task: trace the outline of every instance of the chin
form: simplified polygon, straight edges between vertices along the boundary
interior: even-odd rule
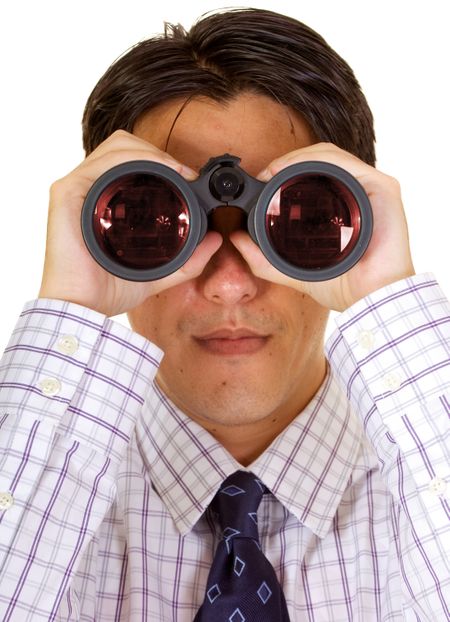
[[[274,410],[279,406],[278,396],[261,386],[251,389],[240,380],[239,385],[225,381],[215,390],[206,390],[195,395],[190,394],[184,402],[187,407],[184,411],[197,420],[203,420],[225,426],[239,426],[260,421],[271,415]]]

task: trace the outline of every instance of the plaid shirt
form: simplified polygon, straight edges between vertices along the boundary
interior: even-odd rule
[[[207,508],[223,479],[242,466],[207,432],[181,412],[152,383],[162,352],[142,337],[98,313],[70,303],[41,299],[26,305],[0,365],[0,618],[2,622],[79,621],[147,621],[191,622],[203,600],[206,581],[220,532]],[[448,621],[449,475],[448,467],[449,361],[449,305],[431,275],[426,274],[393,284],[368,296],[337,317],[337,329],[326,343],[331,372],[310,404],[249,468],[272,492],[264,497],[257,514],[262,549],[274,567],[285,594],[292,621],[362,622],[381,621]]]

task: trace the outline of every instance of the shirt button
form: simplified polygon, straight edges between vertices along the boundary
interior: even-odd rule
[[[13,505],[14,501],[13,495],[9,492],[0,492],[0,511],[2,510],[6,510],[8,509]]]
[[[55,395],[59,393],[61,389],[61,383],[55,378],[45,378],[38,384],[41,390],[44,395],[51,396]]]
[[[393,372],[389,373],[387,373],[383,378],[383,383],[385,388],[392,391],[393,390],[398,389],[401,383],[399,375]]]
[[[435,496],[440,496],[445,494],[447,488],[447,484],[445,480],[441,478],[435,477],[429,484],[429,491]]]
[[[366,330],[362,330],[358,335],[357,340],[361,348],[365,349],[366,350],[372,350],[374,345],[375,338],[374,334],[370,331]]]
[[[72,335],[63,335],[58,341],[57,345],[57,349],[61,352],[68,355],[72,355],[77,351],[79,346],[78,341],[76,337]]]

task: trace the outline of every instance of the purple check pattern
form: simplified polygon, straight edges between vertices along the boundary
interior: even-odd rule
[[[55,300],[38,300],[26,305],[0,363],[0,503],[5,503],[0,510],[0,621],[5,622],[119,622],[143,620],[154,622],[192,622],[204,599],[208,576],[221,533],[219,525],[206,510],[224,478],[242,467],[206,432],[175,407],[152,382],[162,352],[127,328],[85,308]],[[251,466],[251,470],[273,493],[264,496],[256,513],[261,546],[283,588],[291,621],[375,622],[448,621],[449,486],[448,428],[449,412],[449,304],[431,275],[420,275],[377,291],[336,318],[337,329],[326,344],[331,373],[309,405]],[[64,335],[74,335],[80,347],[73,355],[61,352],[57,344]],[[44,395],[41,380],[54,377],[61,385],[57,395]]]
[[[222,538],[217,549],[208,578],[204,602],[193,622],[289,622],[289,616],[284,596],[272,566],[262,552],[257,528],[257,511],[266,489],[263,483],[251,473],[240,470],[227,477],[212,502],[211,509],[216,512],[222,532]]]

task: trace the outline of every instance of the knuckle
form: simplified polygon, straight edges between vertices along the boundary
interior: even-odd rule
[[[64,179],[66,178],[59,178],[51,183],[50,188],[50,195],[53,196],[58,195],[64,185]]]
[[[388,176],[388,182],[393,190],[396,191],[400,191],[400,184],[399,180],[395,177],[391,176]]]
[[[176,172],[181,175],[183,174],[183,169],[184,171],[183,165],[177,161],[172,159],[161,159],[161,163],[171,168]]]
[[[318,146],[336,150],[339,149],[335,144],[329,141],[324,140],[317,143]]]
[[[117,129],[111,134],[110,138],[114,139],[117,138],[129,137],[130,135],[130,133],[123,129]]]
[[[391,177],[391,182],[392,182],[394,186],[399,187],[400,187],[400,181],[395,177]]]
[[[335,143],[328,141],[324,140],[313,144],[311,147],[318,150],[319,151],[337,152],[342,151]]]
[[[266,176],[272,177],[274,176],[283,169],[286,165],[283,159],[282,158],[278,158],[274,160],[267,166],[267,167],[264,172]]]
[[[117,129],[103,142],[109,145],[114,145],[122,143],[125,138],[129,138],[131,136],[130,133],[122,129]]]

